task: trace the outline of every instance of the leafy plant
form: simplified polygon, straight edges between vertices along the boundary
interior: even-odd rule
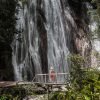
[[[79,55],[73,55],[69,57],[69,58],[71,62],[70,75],[71,73],[71,84],[67,86],[67,92],[64,93],[66,94],[61,93],[60,91],[60,93],[56,93],[53,95],[51,100],[100,100],[100,71],[97,69],[83,67],[84,65],[84,61],[85,61],[83,57]],[[63,97],[65,98],[60,98]]]
[[[11,95],[7,95],[5,94],[1,96],[0,95],[0,100],[13,100],[13,97]]]

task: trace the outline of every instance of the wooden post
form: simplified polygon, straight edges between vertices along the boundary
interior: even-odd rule
[[[58,75],[56,72],[56,82],[57,84],[57,79]]]
[[[45,76],[45,84],[46,82],[46,74]]]

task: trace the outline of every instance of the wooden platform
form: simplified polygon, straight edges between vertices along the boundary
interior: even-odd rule
[[[31,82],[19,81],[15,82],[17,81],[3,81],[1,82],[0,83],[0,88],[7,87],[11,87],[19,85],[25,85],[25,84],[29,85],[32,84],[30,85],[35,84],[37,85],[38,84],[47,86],[56,85],[66,85],[66,83],[45,83],[35,82]]]
[[[31,82],[22,82],[10,81],[3,81],[1,82],[0,83],[0,88],[7,87],[11,87],[19,85],[30,84],[34,84]]]

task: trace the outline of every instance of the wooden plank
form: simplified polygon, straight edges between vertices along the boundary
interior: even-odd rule
[[[56,73],[54,74],[61,75],[69,75],[69,73]],[[51,74],[36,74],[36,76],[42,76],[46,75],[46,76]]]
[[[21,85],[28,84],[26,85],[31,84],[35,84],[32,82],[25,82],[24,81],[22,82],[23,81],[19,82],[14,81],[16,82],[12,81],[3,81],[1,82],[0,83],[0,88],[5,87],[12,87],[17,85]]]
[[[9,82],[5,81],[2,81],[4,82],[0,82],[0,88],[3,87],[5,87],[16,86],[16,82],[12,82],[8,81]]]
[[[45,83],[45,85],[66,85],[66,83]]]
[[[18,85],[30,85],[35,84],[48,85],[66,85],[66,83],[50,83],[38,82],[26,82],[22,81],[18,82],[8,81],[3,81],[1,82],[0,83],[0,88],[5,87],[12,87]]]

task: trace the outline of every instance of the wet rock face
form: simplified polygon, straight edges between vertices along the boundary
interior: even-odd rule
[[[83,3],[78,0],[57,0],[59,1],[53,0],[36,0],[32,1],[30,0],[24,7],[21,11],[18,17],[21,17],[20,24],[18,21],[18,25],[23,27],[23,34],[22,32],[23,39],[21,43],[15,39],[15,41],[13,49],[13,63],[15,72],[16,80],[23,80],[26,76],[26,80],[32,80],[35,74],[45,73],[49,73],[50,66],[53,66],[56,72],[64,72],[68,71],[68,62],[64,59],[68,57],[69,53],[75,53],[80,54],[85,57],[85,56],[89,56],[89,54],[91,50],[91,44],[89,40],[88,34],[89,30],[88,27],[88,23],[87,10],[84,3]]]
[[[14,72],[12,64],[12,58],[11,60],[12,56],[11,51],[12,53],[10,45],[8,49],[6,46],[2,46],[4,47],[0,48],[0,52],[1,50],[0,56],[0,81],[5,80],[6,81],[10,80],[14,80],[14,76],[13,78],[14,74],[13,72]],[[2,51],[1,51],[2,48],[4,50]],[[6,48],[5,49],[5,47],[6,47]]]
[[[68,66],[67,61],[65,61],[66,55],[68,52],[73,53],[81,54],[82,56],[86,57],[87,61],[90,61],[91,45],[91,43],[88,36],[89,30],[88,28],[89,20],[87,16],[87,9],[84,3],[80,2],[80,0],[59,0],[55,2],[57,0],[52,0],[48,1],[44,0],[35,0],[31,1],[32,0],[28,1],[27,6],[25,5],[23,6],[27,8],[23,8],[21,13],[22,17],[23,20],[20,20],[20,22],[25,24],[20,24],[19,26],[23,28],[24,30],[22,33],[17,35],[22,35],[21,40],[22,41],[17,41],[19,40],[15,39],[16,42],[13,48],[13,53],[14,55],[12,59],[12,49],[10,46],[10,42],[7,46],[5,45],[0,45],[0,80],[13,80],[14,78],[14,71],[16,72],[15,76],[19,76],[15,79],[20,80],[27,78],[26,79],[31,81],[37,72],[42,73],[48,73],[49,68],[52,64],[55,68],[56,71],[59,71],[66,70],[66,66]],[[11,60],[15,60],[13,61],[14,63],[15,69],[13,69]],[[0,44],[4,44],[2,43],[0,42]],[[64,66],[65,69],[62,68]],[[12,37],[11,40],[9,41],[12,41]],[[61,66],[63,66],[62,67],[58,67]],[[32,2],[34,1],[35,3]],[[10,18],[5,18],[8,19]]]
[[[39,95],[35,96],[28,96],[23,99],[24,100],[44,100],[43,94],[42,96],[37,96]]]
[[[87,14],[87,9],[85,1],[84,3],[79,1],[80,0],[74,1],[76,0],[68,0],[72,13],[72,15],[76,25],[76,27],[73,34],[73,41],[72,39],[73,43],[73,47],[75,51],[74,52],[82,55],[87,61],[86,66],[90,66],[91,65],[87,62],[91,62],[90,58],[91,60],[90,54],[91,56],[91,51],[92,47],[89,36],[89,32],[90,32],[88,27],[89,23],[89,18]]]
[[[40,5],[41,5],[42,2],[39,0],[37,0],[37,9],[36,7],[37,11],[37,27],[39,34],[39,52],[42,66],[42,69],[43,73],[48,73],[48,65],[47,52],[48,47],[47,46],[47,32],[44,25],[46,21],[45,14],[43,10]]]
[[[0,0],[0,81],[4,80],[8,81],[6,80],[12,80],[14,79],[13,75],[14,77],[14,73],[12,63],[12,50],[11,45],[13,38],[14,32],[15,34],[15,16],[14,18],[15,12],[15,6],[16,4],[14,0],[8,0],[10,1],[6,0]]]

